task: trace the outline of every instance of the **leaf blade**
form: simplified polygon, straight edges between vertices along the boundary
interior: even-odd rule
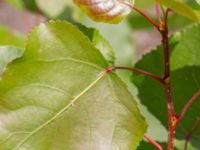
[[[139,112],[133,98],[119,78],[113,73],[104,76],[104,71],[108,64],[100,53],[82,33],[76,28],[65,22],[52,22],[46,25],[42,24],[30,34],[25,53],[23,57],[15,61],[8,68],[3,75],[0,85],[0,122],[1,126],[0,139],[0,149],[17,149],[21,148],[29,150],[57,149],[62,150],[86,150],[90,149],[101,150],[114,150],[118,148],[128,149],[132,148],[136,148],[145,131],[146,127],[144,119]],[[114,94],[117,99],[112,95]]]

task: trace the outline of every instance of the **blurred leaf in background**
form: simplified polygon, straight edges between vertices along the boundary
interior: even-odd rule
[[[0,76],[1,76],[7,65],[11,62],[17,58],[21,57],[23,55],[25,43],[25,37],[22,35],[18,33],[11,33],[6,27],[0,26],[0,59]]]
[[[78,23],[74,23],[79,29],[81,31],[87,36],[97,49],[99,49],[104,56],[111,66],[113,66],[115,63],[115,56],[113,48],[111,46],[107,40],[101,35],[97,29],[93,28],[89,28],[83,25]]]
[[[196,7],[195,9],[194,4],[192,5],[191,3],[187,3],[187,1],[185,2],[178,0],[159,0],[157,1],[161,3],[160,4],[167,7],[172,9],[175,12],[192,20],[196,22],[200,22],[200,14],[197,10],[196,12]],[[192,7],[188,4],[190,4],[194,7]],[[196,2],[194,0],[192,1]]]
[[[19,58],[23,55],[24,49],[25,48],[21,48],[12,46],[0,46],[0,80],[3,73],[6,69],[7,65],[17,58]]]
[[[23,0],[5,0],[6,2],[16,7],[16,8],[23,9],[24,7]]]
[[[3,26],[0,26],[0,40],[1,38],[0,43],[0,45],[10,45],[20,47],[24,47],[25,43],[25,38],[22,34],[18,33],[13,33],[9,31],[10,30]]]

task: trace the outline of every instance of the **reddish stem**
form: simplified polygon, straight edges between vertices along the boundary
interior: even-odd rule
[[[152,19],[143,12],[135,7],[129,3],[119,0],[117,1],[127,6],[133,10],[137,12],[145,18],[152,24],[155,26],[153,27],[156,27],[159,31],[160,29],[160,28],[158,24]]]
[[[144,138],[148,141],[153,145],[154,145],[157,150],[163,150],[162,146],[151,138],[149,137],[148,137],[145,133]]]
[[[178,120],[176,115],[174,111],[174,107],[171,94],[171,86],[170,84],[166,84],[165,87],[165,92],[167,104],[168,116],[168,150],[173,150],[174,148],[174,140],[176,132],[174,131],[176,131],[177,123],[178,121],[176,120]]]
[[[185,140],[184,150],[187,150],[187,147],[189,142],[192,137],[194,131],[197,129],[200,124],[200,117],[197,117],[196,121],[194,125],[188,134],[186,135]]]
[[[158,2],[157,1],[155,8],[156,6],[156,12],[159,23],[161,24],[162,22],[160,11],[160,7]]]
[[[139,69],[130,67],[118,66],[112,66],[114,67],[109,67],[104,71],[107,73],[108,73],[114,70],[129,70],[137,73],[142,74],[156,80],[157,81],[159,81],[163,86],[165,84],[162,78],[159,77],[153,74]]]
[[[161,24],[160,26],[160,30],[162,37],[162,41],[164,53],[164,59],[165,71],[163,79],[165,82],[165,86],[164,86],[166,98],[167,103],[168,117],[168,150],[173,150],[174,148],[174,143],[175,133],[178,121],[177,121],[178,119],[176,114],[174,110],[174,106],[172,98],[171,84],[170,81],[170,51],[168,35],[168,15],[169,11],[167,10],[164,17],[164,24]]]
[[[178,121],[180,121],[184,116],[193,103],[197,100],[198,97],[200,97],[200,90],[198,91],[197,91],[187,103],[184,108],[183,108],[181,112],[178,116]]]
[[[164,25],[160,25],[162,26],[161,29],[162,41],[164,52],[164,58],[165,70],[165,74],[164,79],[166,79],[170,77],[170,50],[169,46],[168,33],[168,16],[169,10],[167,10],[165,14],[165,20]]]

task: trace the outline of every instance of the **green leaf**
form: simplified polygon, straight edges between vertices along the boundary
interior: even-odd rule
[[[177,13],[179,13],[179,14],[191,19],[192,20],[200,23],[200,13],[199,13],[195,11],[188,5],[180,0],[158,0],[160,3],[161,4],[169,8],[170,8]]]
[[[187,3],[185,4],[187,4],[191,7],[196,10],[200,10],[200,5],[198,4],[198,0],[185,0],[183,1]]]
[[[196,92],[200,89],[200,67],[194,66],[196,67],[185,67],[181,69],[174,71],[172,78],[173,95],[174,101],[176,108],[176,112],[180,112],[181,110],[185,105],[188,101],[194,94]],[[185,138],[185,131],[189,132],[192,128],[196,120],[196,116],[200,116],[199,108],[200,110],[200,98],[197,99],[197,100],[192,106],[186,114],[183,119],[180,123],[182,127],[183,128],[178,128],[178,136],[181,136],[178,138]],[[193,146],[200,147],[200,128],[197,128],[193,134],[192,139],[194,139],[190,142],[195,145]],[[184,131],[183,129],[184,127]]]
[[[177,34],[171,38],[171,63],[172,75],[171,80],[173,92],[173,98],[175,105],[175,109],[178,114],[183,107],[192,96],[200,87],[200,59],[195,58],[200,56],[200,49],[198,48],[200,37],[198,33],[200,28],[200,25],[188,28],[182,32]],[[157,117],[162,123],[167,128],[167,111],[164,93],[162,86],[158,83],[153,80],[141,75],[134,74],[132,80],[137,86],[139,90],[139,96],[142,103],[148,107],[149,111]],[[136,64],[136,68],[143,69],[156,74],[162,76],[164,71],[163,64],[162,48],[158,46],[158,49],[146,55]],[[188,112],[181,123],[181,125],[188,133],[194,123],[197,116],[200,115],[199,111],[200,107],[200,100],[192,106],[192,107]],[[198,148],[200,141],[199,137],[200,133],[200,127],[193,137],[192,144]],[[180,127],[177,134],[179,138],[183,139],[186,134]]]
[[[139,150],[155,150],[155,148],[151,143],[147,143],[147,142],[143,140],[140,144],[138,148],[136,149]]]
[[[31,33],[28,39],[25,53],[23,57],[13,62],[4,73],[0,82],[0,149],[9,150],[16,150],[20,149],[27,150],[42,150],[46,149],[57,150],[114,150],[119,149],[128,150],[136,148],[144,133],[146,128],[144,119],[139,112],[137,105],[133,98],[122,81],[113,73],[107,75],[103,72],[108,66],[107,62],[100,53],[87,38],[79,30],[68,23],[64,22],[51,22],[47,24],[42,24]]]
[[[102,0],[84,0],[86,1],[78,0],[74,0],[74,1],[77,5],[79,7],[89,16],[94,20],[98,22],[115,23],[113,24],[118,23],[130,12],[130,8],[127,6],[123,4],[117,0],[112,0],[108,1]],[[121,0],[124,2],[129,2],[126,0]],[[131,0],[132,4],[134,3],[134,0]]]
[[[40,8],[37,7],[36,0],[22,0],[24,4],[24,8],[25,8],[31,11],[38,13],[38,9]],[[45,1],[40,1],[43,2]],[[56,6],[55,5],[55,7],[56,7]]]
[[[25,43],[25,39],[24,38],[21,34],[17,33],[12,33],[6,28],[2,26],[0,26],[0,45],[10,45],[20,47],[24,47]]]
[[[0,46],[0,78],[2,74],[6,68],[7,65],[11,62],[17,58],[21,57],[23,53],[23,49],[21,48],[14,47],[8,46]]]

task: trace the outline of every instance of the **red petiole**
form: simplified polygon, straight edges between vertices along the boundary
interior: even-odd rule
[[[159,30],[160,28],[160,26],[152,19],[143,12],[137,8],[132,5],[132,4],[119,0],[117,1],[127,6],[133,10],[137,12],[142,16],[148,21],[155,27]]]
[[[108,73],[114,70],[127,70],[132,71],[137,73],[142,74],[155,80],[159,82],[163,85],[164,85],[164,81],[162,80],[163,79],[153,74],[139,69],[130,67],[118,66],[112,66],[114,67],[109,67],[104,71],[107,73]]]
[[[163,150],[162,146],[155,141],[151,138],[145,134],[144,137],[145,139],[154,145],[157,150]]]

